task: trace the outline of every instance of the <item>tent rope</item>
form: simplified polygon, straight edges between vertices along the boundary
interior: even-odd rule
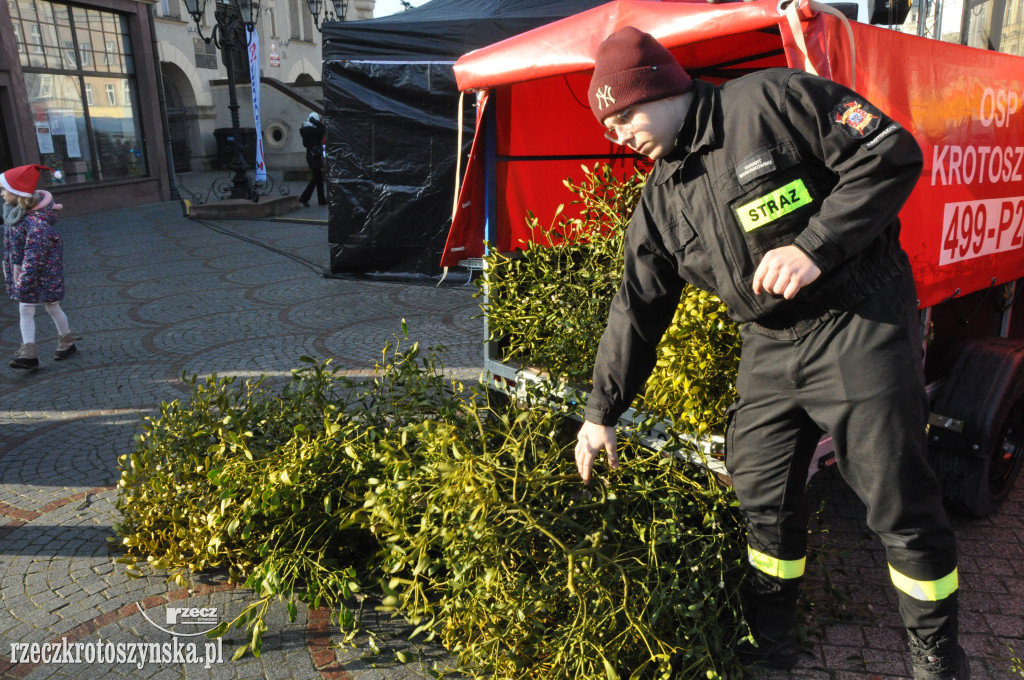
[[[791,0],[787,2],[780,3],[780,8],[784,11],[796,45],[804,57],[805,70],[814,75],[820,75],[810,57],[808,51],[798,12],[800,0]],[[814,11],[830,14],[837,17],[842,23],[846,31],[849,42],[851,89],[856,89],[856,53],[855,40],[849,20],[843,13],[832,7],[815,0],[809,0],[808,6]]]
[[[854,35],[849,20],[843,13],[831,6],[814,0],[810,0],[810,6],[813,10],[831,14],[838,17],[845,29],[849,41],[850,71],[850,85],[851,89],[856,89],[856,51]]]
[[[457,119],[457,146],[456,157],[455,184],[452,213],[452,223],[454,221],[457,210],[460,191],[461,171],[461,162],[463,139],[464,103],[465,91],[460,91],[459,95]],[[449,272],[449,267],[445,265],[441,279],[438,282],[438,287],[444,281]]]
[[[452,217],[453,221],[458,207],[458,202],[460,190],[461,172],[461,162],[463,138],[464,104],[465,91],[460,91],[458,106],[457,123],[457,147],[455,177],[455,188],[453,202]]]

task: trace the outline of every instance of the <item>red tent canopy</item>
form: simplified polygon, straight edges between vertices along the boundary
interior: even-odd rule
[[[853,87],[914,133],[924,152],[926,170],[903,211],[903,245],[911,256],[922,307],[1024,276],[1024,59],[913,36],[854,22],[848,27],[807,0],[789,10],[790,17],[772,0],[719,4],[695,1],[618,0],[464,55],[454,66],[459,89],[478,92],[477,133],[442,263],[445,267],[484,253],[484,241],[503,251],[515,250],[531,239],[525,220],[528,210],[547,224],[559,205],[573,199],[561,183],[568,176],[580,177],[580,165],[608,162],[623,173],[633,172],[637,159],[604,139],[587,103],[587,88],[597,47],[608,34],[628,24],[649,32],[670,49],[692,76],[716,82],[775,65],[805,68]]]
[[[711,4],[704,2],[662,2],[647,0],[619,0],[469,53],[461,58],[455,66],[457,84],[461,90],[487,89],[576,72],[591,73],[596,49],[606,36],[623,26],[633,26],[651,34],[669,48],[689,47],[676,54],[690,69],[717,63],[721,59],[747,58],[756,53],[754,44],[744,47],[743,41],[722,41],[729,36],[745,36],[750,33],[776,29],[780,17],[774,2]],[[777,34],[773,46],[779,48]]]

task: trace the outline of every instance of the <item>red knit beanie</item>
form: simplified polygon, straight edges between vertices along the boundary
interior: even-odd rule
[[[35,164],[15,167],[0,174],[0,186],[17,195],[25,197],[30,197],[34,195],[42,170],[47,170],[54,174],[56,179],[60,179],[60,173],[46,166]]]
[[[588,92],[591,109],[600,122],[634,104],[656,100],[684,93],[693,89],[692,79],[667,49],[652,36],[628,25],[611,34],[599,45],[595,59],[595,68]]]

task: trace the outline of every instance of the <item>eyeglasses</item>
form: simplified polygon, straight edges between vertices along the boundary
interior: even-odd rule
[[[632,107],[628,107],[613,117],[611,125],[605,129],[604,136],[607,140],[617,144],[621,144],[620,138],[630,136],[633,132],[633,124],[631,120],[632,114]]]

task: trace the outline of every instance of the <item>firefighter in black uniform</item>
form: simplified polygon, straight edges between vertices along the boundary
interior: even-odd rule
[[[300,204],[304,207],[309,207],[309,201],[315,188],[319,206],[326,205],[323,176],[322,172],[324,161],[324,138],[325,128],[319,115],[315,112],[310,114],[300,128],[300,135],[303,145],[306,150],[306,162],[312,173],[311,179],[300,196]]]
[[[740,596],[756,644],[742,643],[736,651],[744,661],[788,669],[799,660],[793,625],[798,588],[804,572],[808,515],[804,485],[811,456],[822,433],[830,433],[840,473],[867,506],[867,523],[883,542],[909,640],[915,679],[967,679],[968,663],[957,639],[957,559],[954,535],[942,507],[939,486],[925,459],[926,403],[913,279],[907,257],[900,246],[898,213],[922,171],[922,153],[910,134],[860,95],[836,83],[791,69],[769,69],[735,79],[719,87],[691,79],[667,50],[647,34],[629,26],[613,33],[599,47],[589,93],[591,109],[612,140],[656,161],[626,233],[624,274],[597,354],[593,384],[575,454],[581,477],[588,482],[595,458],[605,449],[610,466],[617,467],[615,423],[645,382],[655,362],[655,348],[673,316],[685,281],[718,294],[741,327],[743,350],[737,382],[738,399],[727,414],[726,461],[747,525],[749,571]]]

